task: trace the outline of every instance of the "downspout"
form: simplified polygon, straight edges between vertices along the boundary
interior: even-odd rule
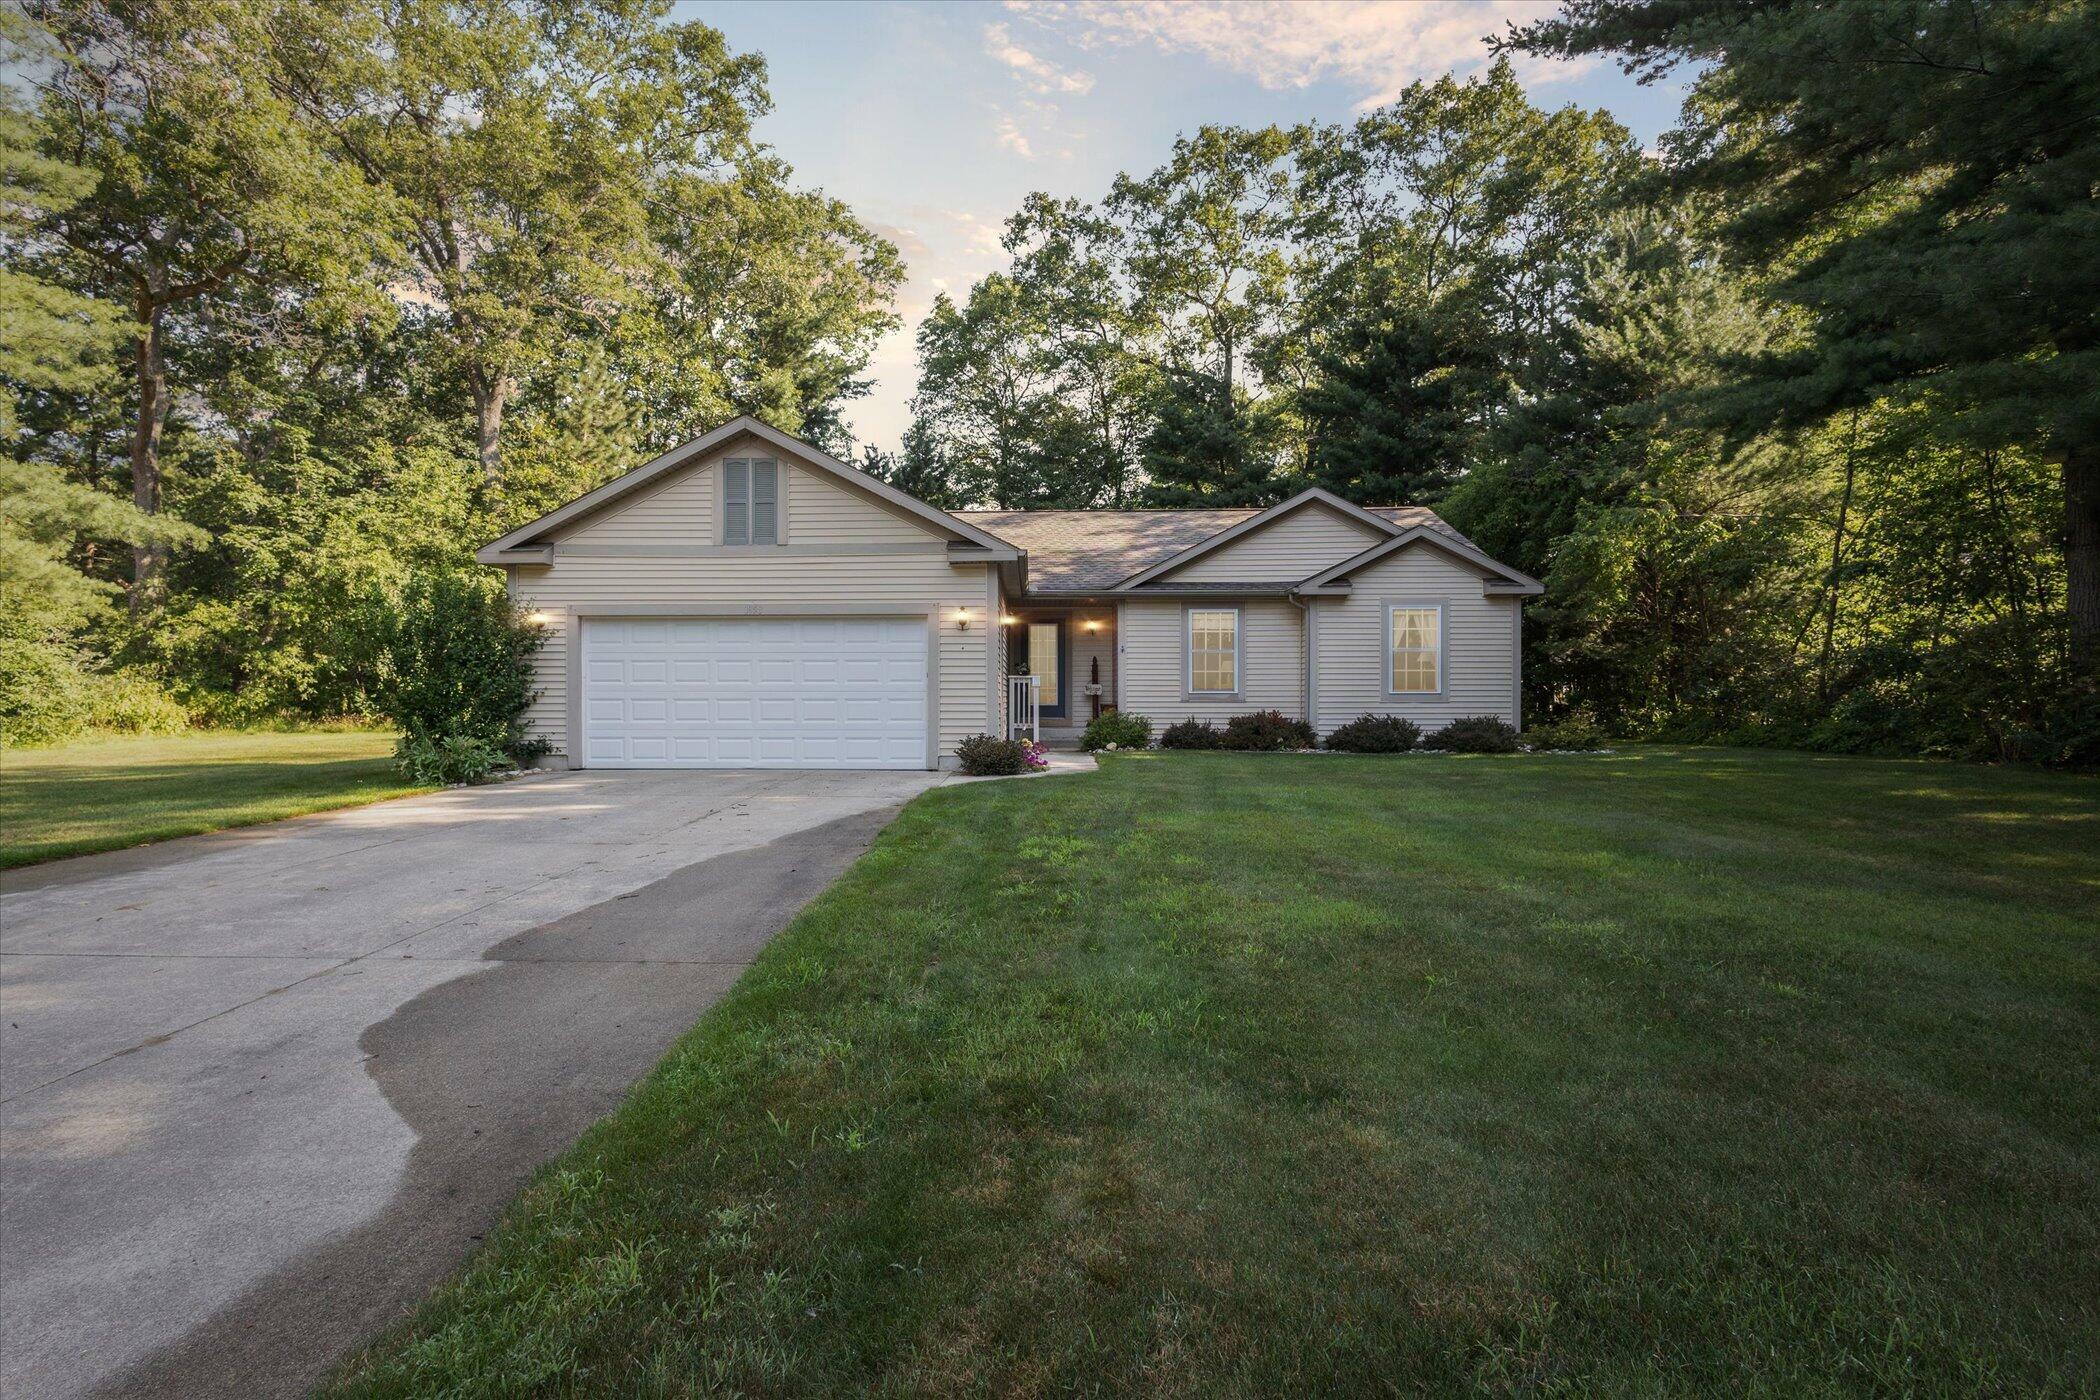
[[[1303,599],[1295,592],[1290,592],[1285,597],[1301,611],[1302,657],[1302,692],[1306,724],[1317,727],[1314,685],[1314,663],[1311,600]]]

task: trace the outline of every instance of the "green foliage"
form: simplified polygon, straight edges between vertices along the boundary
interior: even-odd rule
[[[981,734],[964,739],[957,747],[959,771],[968,776],[1008,776],[1022,773],[1025,768],[1025,755],[1021,741]]]
[[[924,420],[914,420],[906,431],[902,454],[892,454],[870,445],[864,448],[860,468],[869,475],[939,509],[957,509],[965,503],[950,466],[944,456],[930,424]]]
[[[1117,710],[1103,713],[1090,721],[1081,737],[1080,748],[1087,752],[1097,752],[1112,745],[1119,749],[1142,749],[1149,746],[1153,727],[1149,718],[1135,713]]]
[[[1308,482],[1362,505],[1433,503],[1460,478],[1471,456],[1475,434],[1465,397],[1465,351],[1426,318],[1402,317],[1387,323],[1352,323],[1319,349],[1314,360],[1315,377],[1299,400],[1309,445]]]
[[[96,669],[94,658],[76,647],[0,628],[0,746],[13,747],[59,743],[88,733],[161,734],[179,732],[190,724],[190,712],[148,675],[135,671],[108,672]]]
[[[1503,754],[1516,752],[1519,747],[1519,736],[1515,728],[1505,721],[1493,716],[1475,716],[1455,720],[1423,739],[1423,747],[1433,750],[1458,753]]]
[[[526,622],[498,580],[487,575],[447,571],[416,575],[395,599],[378,601],[374,625],[379,637],[378,707],[403,734],[403,755],[445,752],[445,740],[469,741],[500,753],[516,753],[525,742],[520,719],[534,696],[532,658],[545,640],[539,630]]]
[[[429,786],[482,783],[494,774],[511,766],[511,759],[504,749],[474,734],[451,732],[432,734],[406,734],[396,743],[395,767],[410,783]]]
[[[1366,714],[1337,727],[1327,736],[1323,746],[1333,751],[1359,753],[1400,753],[1415,749],[1421,740],[1421,730],[1414,722],[1397,716]]]
[[[1535,750],[1562,751],[1594,751],[1608,747],[1610,740],[1608,734],[1592,720],[1580,714],[1572,714],[1554,721],[1534,724],[1525,728],[1520,737],[1524,745]]]
[[[1265,752],[1316,748],[1316,739],[1311,726],[1274,709],[1235,716],[1228,720],[1220,737],[1219,747],[1229,750]]]
[[[1215,725],[1191,717],[1167,726],[1161,733],[1159,743],[1162,749],[1203,750],[1215,750],[1223,747],[1223,735]]]
[[[1157,398],[1155,420],[1142,445],[1146,484],[1141,496],[1144,506],[1158,508],[1266,506],[1288,495],[1289,483],[1279,474],[1275,457],[1276,422],[1272,411],[1226,383],[1201,375],[1171,375]]]
[[[1742,433],[1823,422],[1879,400],[1931,395],[1941,408],[1936,428],[1948,441],[1984,451],[2029,450],[2062,463],[2070,656],[2085,681],[2100,684],[2100,324],[2100,208],[2091,197],[2100,161],[2100,51],[2092,7],[2081,0],[2013,0],[2000,4],[1789,4],[1743,12],[1688,0],[1583,0],[1513,33],[1508,42],[1532,52],[1567,57],[1614,53],[1648,74],[1693,61],[1702,66],[1681,128],[1665,141],[1665,168],[1677,185],[1714,201],[1724,239],[1741,262],[1763,272],[1768,293],[1800,311],[1804,332],[1752,357],[1697,397],[1697,411]]]

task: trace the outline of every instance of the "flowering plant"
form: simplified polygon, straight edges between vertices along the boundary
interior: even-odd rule
[[[1033,740],[1022,742],[1022,754],[1024,766],[1030,771],[1042,771],[1049,768],[1050,762],[1042,744]]]

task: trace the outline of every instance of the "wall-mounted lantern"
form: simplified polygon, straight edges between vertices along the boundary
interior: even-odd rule
[[[970,613],[968,607],[959,607],[956,611],[955,619],[958,631],[967,631],[970,623]]]

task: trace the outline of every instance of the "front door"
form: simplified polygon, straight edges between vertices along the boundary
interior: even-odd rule
[[[1064,718],[1067,714],[1065,690],[1066,636],[1062,620],[1029,621],[1022,630],[1023,656],[1031,675],[1039,678],[1040,715],[1045,718]]]

